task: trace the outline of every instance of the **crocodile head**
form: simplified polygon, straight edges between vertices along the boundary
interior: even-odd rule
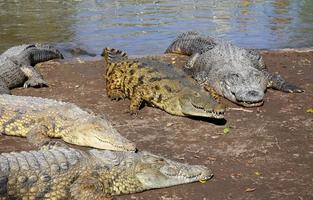
[[[82,146],[87,146],[96,148],[101,149],[105,149],[119,151],[136,151],[136,147],[134,143],[131,142],[119,134],[116,129],[114,129],[110,123],[106,120],[99,117],[94,119],[81,122],[78,121],[75,126],[73,126],[72,130],[63,135],[62,137],[65,142]]]
[[[90,150],[96,157],[98,161],[102,162],[107,168],[109,163],[110,173],[108,174],[103,173],[101,180],[112,180],[111,185],[112,189],[110,193],[113,195],[138,192],[151,189],[168,187],[176,185],[189,183],[199,181],[204,182],[212,178],[213,175],[211,170],[206,167],[198,165],[192,165],[181,163],[167,159],[161,156],[159,156],[146,152],[131,153],[125,152],[115,153],[117,152]]]
[[[225,109],[224,105],[220,104],[212,97],[206,94],[197,92],[191,90],[180,96],[179,101],[179,105],[183,114],[183,115],[190,116],[194,116],[205,117],[221,119],[224,118],[224,113]]]
[[[264,75],[259,71],[253,68],[252,68],[247,71],[239,72],[241,71],[229,71],[224,73],[219,83],[216,83],[215,86],[218,85],[216,90],[221,92],[223,96],[233,102],[241,105],[246,107],[250,107],[259,106],[263,104],[264,93],[266,89],[266,85],[267,81]]]
[[[225,44],[225,46],[221,45],[217,46],[214,50],[208,52],[206,56],[214,59],[210,65],[215,69],[211,69],[210,74],[210,78],[209,84],[221,95],[233,102],[247,107],[259,106],[263,104],[264,93],[265,93],[267,86],[268,79],[262,71],[264,69],[265,71],[265,65],[261,56],[257,52],[236,47],[230,44]]]

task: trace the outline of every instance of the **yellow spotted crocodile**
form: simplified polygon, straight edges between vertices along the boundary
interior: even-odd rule
[[[48,142],[50,138],[60,138],[65,142],[77,145],[86,146],[102,149],[106,149],[118,151],[136,151],[135,144],[120,135],[117,130],[113,128],[110,122],[106,120],[104,116],[101,117],[89,112],[83,110],[74,104],[70,103],[37,97],[17,96],[4,94],[0,96],[0,135],[2,134],[12,136],[26,137],[30,143],[39,146]]]
[[[106,72],[104,76],[108,96],[112,99],[121,99],[128,98],[131,100],[130,107],[130,113],[136,113],[139,109],[140,105],[144,102],[148,104],[159,108],[171,114],[181,116],[195,116],[215,118],[224,118],[224,106],[219,103],[213,96],[201,90],[201,89],[194,80],[185,75],[183,71],[176,69],[169,64],[158,61],[156,59],[150,58],[129,59],[125,52],[119,50],[108,48],[104,48],[102,55],[105,59],[106,67]]]
[[[17,152],[5,153],[0,154],[0,200],[26,199],[29,200],[33,199],[58,200],[70,199],[81,200],[111,200],[113,196],[117,195],[134,193],[152,189],[167,187],[199,181],[203,182],[209,180],[213,175],[210,169],[201,165],[191,165],[178,162],[144,151],[136,153],[93,149],[86,151],[65,147],[52,146],[47,149],[46,147],[38,151]]]

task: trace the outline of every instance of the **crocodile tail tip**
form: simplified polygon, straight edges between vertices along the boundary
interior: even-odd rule
[[[106,64],[108,64],[114,61],[121,60],[129,58],[128,57],[127,53],[121,50],[115,49],[116,48],[111,48],[105,47],[107,48],[104,48],[102,53],[101,56],[103,56],[105,60]]]

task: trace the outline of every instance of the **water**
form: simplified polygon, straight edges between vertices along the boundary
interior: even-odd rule
[[[170,1],[144,0],[88,0],[74,1],[48,0],[44,1],[40,0],[0,0],[0,53],[13,45],[24,43],[39,42],[55,43],[59,48],[64,49],[71,47],[81,47],[91,52],[100,53],[104,46],[108,46],[122,49],[133,55],[162,54],[166,48],[178,33],[191,30],[198,31],[202,33],[227,39],[240,46],[251,48],[267,48],[304,47],[313,46],[313,0],[174,0]]]

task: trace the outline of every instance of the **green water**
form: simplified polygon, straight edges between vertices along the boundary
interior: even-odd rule
[[[136,0],[119,0],[115,1],[95,0],[67,1],[49,0],[45,1],[39,0],[24,0],[18,1],[0,0],[0,53],[12,46],[23,43],[40,42],[47,42],[56,44],[59,48],[64,49],[70,47],[80,47],[99,54],[104,46],[108,46],[123,49],[132,54],[141,55],[162,53],[179,32],[190,30],[198,31],[202,33],[227,39],[240,46],[251,48],[269,48],[302,47],[313,46],[313,0],[223,0],[197,0],[174,0],[170,1]]]

